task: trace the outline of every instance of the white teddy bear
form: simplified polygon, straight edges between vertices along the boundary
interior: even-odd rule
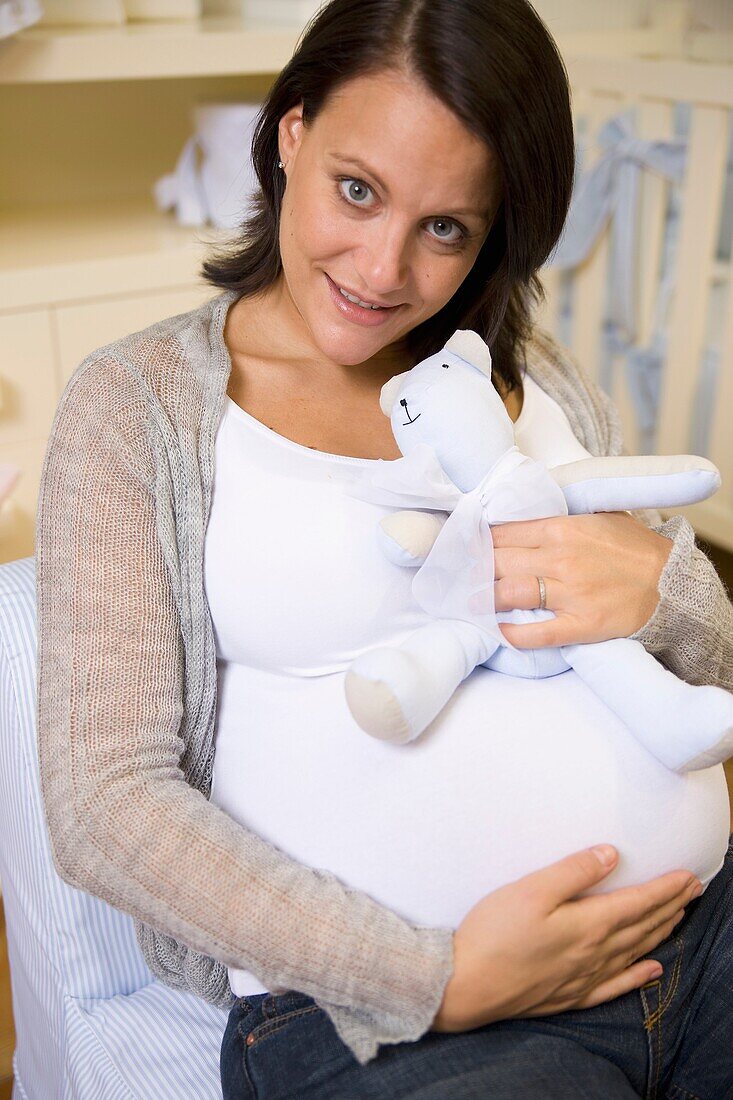
[[[411,586],[415,600],[432,618],[399,645],[378,647],[356,657],[345,677],[346,700],[359,727],[377,738],[403,745],[417,737],[439,713],[462,681],[478,664],[514,676],[539,677],[559,674],[571,668],[625,724],[650,753],[672,770],[682,772],[710,767],[733,755],[733,695],[720,687],[689,685],[664,667],[638,642],[626,638],[521,651],[504,640],[498,621],[523,622],[554,617],[550,610],[495,612],[492,524],[559,515],[685,505],[711,496],[722,484],[717,468],[706,459],[690,455],[592,457],[550,469],[522,454],[515,445],[513,423],[492,381],[490,349],[476,332],[458,329],[441,351],[385,383],[380,396],[381,409],[389,416],[402,459],[378,462],[347,484],[346,491],[362,499],[403,509],[383,518],[378,534],[383,551],[398,565],[418,568]]]

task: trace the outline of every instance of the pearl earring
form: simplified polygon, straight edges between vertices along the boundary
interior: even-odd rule
[[[279,161],[278,162],[278,168],[282,169],[284,168],[284,164],[281,160]]]

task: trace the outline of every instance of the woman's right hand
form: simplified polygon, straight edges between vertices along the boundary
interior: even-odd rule
[[[618,857],[616,849],[604,845],[612,854],[612,863],[604,865],[592,849],[582,850],[488,894],[472,908],[454,933],[454,969],[431,1030],[457,1033],[503,1019],[554,1014],[573,1009],[592,1007],[631,991],[651,980],[658,965],[652,959],[636,962],[666,938],[681,919],[699,881],[690,871],[673,871],[644,884],[582,898],[576,896],[599,882],[615,867]]]

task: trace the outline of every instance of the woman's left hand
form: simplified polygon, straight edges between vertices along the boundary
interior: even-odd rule
[[[528,624],[499,623],[502,633],[511,644],[521,649],[594,642],[631,635],[649,620],[659,601],[657,584],[674,543],[626,512],[608,512],[509,522],[491,527],[495,560],[495,611],[540,607],[538,575],[545,580],[547,607],[556,617]]]

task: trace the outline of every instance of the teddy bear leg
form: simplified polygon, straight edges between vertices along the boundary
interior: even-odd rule
[[[397,744],[405,744],[419,736],[447,703],[460,683],[476,666],[485,660],[495,643],[469,622],[455,620],[435,620],[420,628],[398,645],[391,647],[378,647],[358,656],[345,676],[345,690],[348,706],[357,724],[374,737]]]
[[[690,685],[668,670],[647,651],[640,642],[625,637],[601,642],[560,647],[563,655],[581,678],[622,720],[642,744],[658,759],[670,769],[681,773],[711,767],[733,756],[733,695],[720,687]]]

